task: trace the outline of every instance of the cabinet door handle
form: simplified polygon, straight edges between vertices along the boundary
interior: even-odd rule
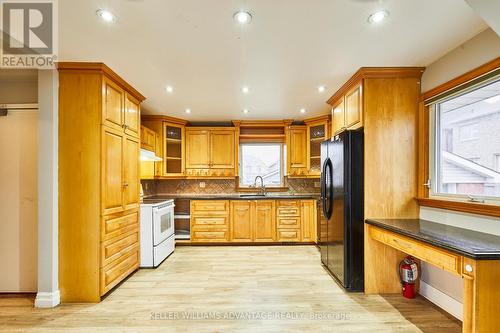
[[[129,186],[129,184],[128,183],[124,183],[123,186],[124,188],[125,186],[125,188]]]

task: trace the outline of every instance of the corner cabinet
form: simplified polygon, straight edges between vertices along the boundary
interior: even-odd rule
[[[234,178],[236,175],[236,163],[235,159],[237,142],[236,136],[234,128],[208,128],[186,127],[186,166],[185,175],[189,178]]]
[[[142,169],[153,169],[153,178],[184,178],[186,154],[185,145],[185,126],[188,121],[166,116],[143,115],[142,118],[142,124],[150,131],[154,132],[157,138],[154,150],[157,156],[161,157],[163,161],[153,162],[141,162],[141,175],[145,175],[142,171]],[[148,179],[146,176],[142,179]],[[149,175],[151,171],[146,174]]]
[[[287,173],[290,178],[320,178],[320,147],[322,142],[330,137],[330,115],[325,115],[304,120],[305,125],[297,125],[289,126],[286,133],[287,153]]]
[[[59,75],[59,282],[62,302],[99,302],[101,297],[139,267],[139,229],[140,173],[139,164],[140,138],[140,104],[145,98],[103,63],[58,63]]]

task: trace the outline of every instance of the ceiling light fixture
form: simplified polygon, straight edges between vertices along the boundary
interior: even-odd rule
[[[382,22],[383,21],[389,16],[389,12],[386,10],[378,10],[370,15],[368,18],[368,22],[373,24],[377,24]]]
[[[241,89],[241,90],[244,94],[248,94],[249,92],[249,87],[245,86],[244,85]]]
[[[321,92],[325,92],[326,88],[326,87],[322,85],[318,87],[318,92],[323,93]]]
[[[173,91],[173,87],[169,85],[167,87],[166,85],[166,90],[168,93],[172,93]]]
[[[246,11],[240,10],[233,15],[233,19],[238,23],[242,25],[248,24],[250,23],[252,19],[252,15],[248,12]]]
[[[185,109],[185,113],[190,114],[191,113],[191,109],[187,108]]]
[[[249,110],[248,109],[244,109],[241,111],[245,114],[248,114],[249,112]]]
[[[300,113],[305,113],[306,111],[305,107],[304,109],[303,107],[301,110],[300,108]]]
[[[100,9],[96,11],[96,15],[102,19],[104,21],[110,23],[112,23],[116,21],[116,18],[114,14],[109,11],[101,9]]]

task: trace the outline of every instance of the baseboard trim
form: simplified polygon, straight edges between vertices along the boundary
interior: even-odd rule
[[[463,304],[448,295],[428,284],[421,280],[420,285],[419,294],[430,301],[438,306],[459,320],[463,321]]]
[[[34,304],[36,308],[51,308],[55,307],[60,304],[60,294],[59,290],[57,290],[53,292],[38,292],[35,299],[35,304]]]

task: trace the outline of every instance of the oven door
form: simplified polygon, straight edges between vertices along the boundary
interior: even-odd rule
[[[155,247],[174,234],[174,204],[169,204],[160,206],[153,209],[153,244]]]

